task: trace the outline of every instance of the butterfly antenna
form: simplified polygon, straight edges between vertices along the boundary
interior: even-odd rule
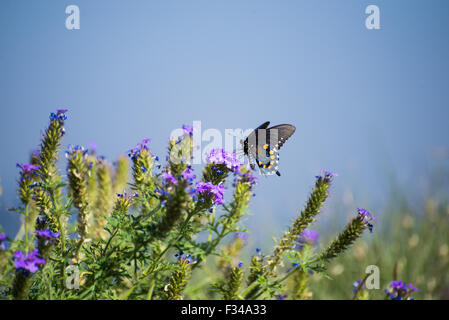
[[[276,171],[276,175],[281,176],[280,172],[278,171]]]

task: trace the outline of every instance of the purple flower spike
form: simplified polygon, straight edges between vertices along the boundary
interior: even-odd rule
[[[13,257],[14,265],[18,271],[21,271],[27,274],[29,272],[34,273],[39,269],[39,265],[45,264],[45,260],[38,257],[39,253],[38,249],[35,249],[34,251],[30,253],[26,256],[25,255],[22,251],[17,251],[15,252]]]
[[[193,169],[189,167],[182,172],[182,177],[188,182],[192,182],[196,177],[196,175],[192,173],[193,171]]]
[[[363,222],[366,224],[372,234],[373,226],[370,222],[371,221],[377,221],[377,220],[368,210],[361,208],[359,208],[357,209],[358,213],[358,218]]]
[[[237,157],[236,153],[229,153],[222,149],[214,149],[207,155],[206,159],[208,163],[220,164],[224,164],[230,170],[237,170],[240,168],[241,164],[240,160]]]
[[[17,164],[17,167],[21,169],[22,170],[21,175],[21,179],[27,179],[37,175],[38,174],[37,171],[40,170],[40,166],[38,166],[31,164],[26,164],[20,163],[22,164]]]
[[[137,147],[130,149],[127,152],[129,157],[133,159],[133,160],[138,158],[137,157],[142,153],[140,152],[145,151],[143,150],[149,151],[148,143],[153,140],[149,138],[146,138],[137,143]]]
[[[312,243],[316,243],[319,239],[319,233],[315,230],[305,230],[305,231],[301,233],[300,238],[302,241]]]
[[[322,170],[320,173],[320,175],[316,176],[317,179],[321,179],[328,180],[328,181],[333,180],[331,179],[338,176],[338,174],[337,173],[333,173],[329,171],[325,170]]]
[[[217,205],[225,203],[224,202],[224,192],[227,191],[224,187],[223,185],[215,185],[210,182],[202,182],[202,181],[196,183],[196,193],[200,196],[199,199],[200,201],[204,201],[204,197],[205,195],[211,197],[212,202]]]
[[[164,179],[166,182],[170,182],[176,185],[177,184],[177,180],[175,178],[171,173],[163,172],[162,175]]]
[[[195,128],[192,126],[187,125],[183,125],[182,128],[184,131],[184,135],[192,135]]]
[[[57,232],[53,232],[47,229],[43,229],[45,230],[36,230],[36,235],[40,238],[48,240],[54,239],[59,237],[60,235],[61,234]]]
[[[368,210],[361,208],[357,208],[358,214],[361,219],[367,221],[374,220],[372,221],[377,221],[377,220]]]

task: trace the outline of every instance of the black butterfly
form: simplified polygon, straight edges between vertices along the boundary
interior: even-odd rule
[[[288,124],[284,124],[278,125],[268,128],[270,122],[268,121],[258,127],[252,132],[246,138],[243,142],[243,151],[248,157],[252,169],[255,168],[254,162],[256,162],[262,174],[269,175],[276,173],[280,177],[280,173],[278,170],[279,154],[279,150],[286,141],[292,136],[296,129],[295,126]]]

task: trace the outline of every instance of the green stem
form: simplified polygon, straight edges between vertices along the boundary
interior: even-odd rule
[[[133,285],[121,299],[126,300],[129,296],[137,287],[153,270],[156,264],[165,254],[172,246],[180,241],[184,235],[183,236],[183,232],[188,223],[191,219],[197,212],[197,210],[192,211],[194,212],[189,213],[186,219],[181,227],[179,232],[180,234],[177,238],[171,241],[167,246],[153,261],[143,273],[142,275]]]
[[[150,286],[147,297],[147,300],[152,300],[152,297],[154,289],[155,284],[155,280],[154,277],[151,281]]]

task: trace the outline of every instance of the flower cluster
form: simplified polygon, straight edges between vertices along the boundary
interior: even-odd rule
[[[53,232],[47,229],[43,229],[45,230],[36,230],[36,233],[37,237],[44,239],[49,240],[56,238],[58,238],[60,235],[61,234],[57,232]]]
[[[353,283],[353,293],[355,293],[359,290],[365,290],[366,288],[366,287],[363,283],[362,285],[363,280],[358,280],[354,282]]]
[[[26,255],[21,251],[17,251],[15,252],[13,257],[14,265],[17,270],[22,272],[26,274],[28,274],[28,272],[34,273],[39,269],[39,265],[45,264],[45,260],[40,258],[39,255],[39,251],[40,250],[36,249],[27,255]]]
[[[53,244],[53,243],[56,239],[60,237],[60,233],[58,232],[53,232],[47,229],[42,229],[44,230],[36,230],[36,234],[37,238],[41,241],[44,246],[48,246],[49,244]]]
[[[184,131],[184,135],[192,135],[195,128],[192,126],[187,125],[183,125],[182,128]]]
[[[50,120],[53,121],[58,121],[62,123],[67,119],[67,116],[64,114],[69,110],[65,109],[57,109],[53,114],[53,111],[50,115]]]
[[[333,178],[338,176],[338,174],[337,173],[333,173],[329,171],[325,170],[322,170],[319,176],[318,174],[316,177],[319,180],[323,180],[327,183],[333,182],[332,181]]]
[[[209,163],[217,164],[221,164],[225,165],[230,171],[238,170],[241,165],[240,161],[237,157],[236,153],[231,153],[227,152],[223,149],[214,149],[207,155],[206,160]]]
[[[37,175],[38,171],[40,168],[41,167],[36,165],[30,164],[18,163],[17,166],[19,168],[22,170],[21,175],[21,179],[28,179],[33,177]]]
[[[363,222],[364,222],[372,234],[373,226],[370,222],[371,221],[377,221],[377,220],[368,210],[361,208],[359,208],[357,209],[358,213],[358,218]]]
[[[147,138],[140,141],[135,148],[129,149],[127,152],[129,157],[134,160],[140,155],[142,151],[149,151],[148,143],[153,140],[149,138]]]
[[[224,203],[224,192],[227,191],[224,187],[223,185],[215,185],[210,182],[203,182],[201,181],[196,183],[196,193],[198,197],[198,200],[204,202],[211,201],[213,205],[214,204],[219,205]]]
[[[239,170],[235,170],[234,186],[238,183],[248,183],[251,187],[256,184],[258,183],[258,178],[254,176],[252,172],[247,169],[249,168],[244,167],[240,167]]]
[[[319,233],[315,230],[307,229],[300,234],[297,240],[296,249],[300,251],[301,250],[303,249],[305,243],[306,244],[314,245],[318,242],[319,238]]]
[[[190,254],[186,255],[183,251],[180,251],[180,252],[174,255],[178,260],[179,261],[183,261],[189,264],[193,262],[195,262]]]
[[[416,292],[416,291],[420,292],[420,290],[415,287],[410,283],[407,286],[404,282],[400,281],[391,281],[388,287],[385,291],[386,292],[389,299],[394,300],[413,300],[413,298],[409,296],[412,292]]]

